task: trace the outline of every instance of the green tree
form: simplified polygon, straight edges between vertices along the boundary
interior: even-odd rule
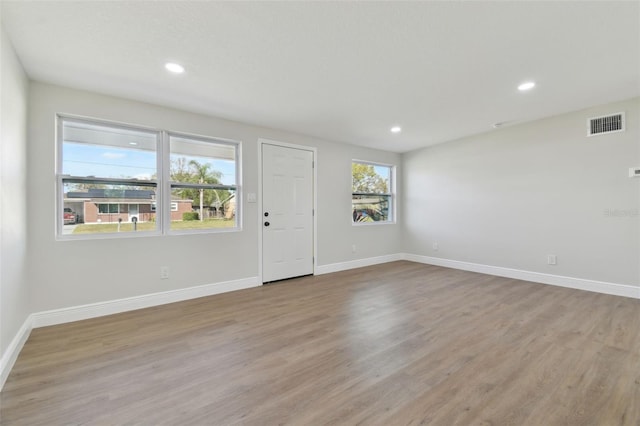
[[[201,163],[195,160],[188,161],[183,156],[172,161],[170,174],[172,181],[187,183],[214,184],[220,184],[221,173],[212,169],[210,164],[206,163]],[[175,193],[182,199],[199,200],[199,220],[202,221],[204,217],[204,206],[212,206],[219,209],[224,201],[230,196],[230,192],[226,190],[211,190],[187,188],[180,188]]]
[[[192,172],[189,168],[186,158],[180,157],[171,161],[170,173],[170,177],[172,181],[177,182],[186,182],[195,183]]]
[[[211,165],[207,163],[203,164],[200,163],[195,160],[190,160],[189,165],[193,172],[197,183],[204,184],[204,183],[211,184],[215,184],[219,183],[220,173],[211,170]],[[205,190],[201,188],[202,189],[198,189],[199,195],[199,220],[203,221],[203,217],[204,196]],[[213,192],[219,201],[219,197],[215,189]],[[212,205],[210,201],[208,205]]]
[[[352,175],[353,177],[352,192],[365,193],[389,193],[389,182],[377,173],[376,172],[373,165],[358,163],[352,163]]]

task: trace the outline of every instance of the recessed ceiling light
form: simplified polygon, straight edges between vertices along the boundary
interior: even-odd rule
[[[529,81],[531,82],[526,82],[521,84],[518,86],[518,90],[523,91],[527,91],[535,87],[535,82]]]
[[[184,72],[184,67],[179,64],[170,62],[165,64],[165,68],[169,71],[173,73],[179,74]]]
[[[395,126],[390,129],[390,131],[393,133],[400,133],[402,129],[398,126]]]

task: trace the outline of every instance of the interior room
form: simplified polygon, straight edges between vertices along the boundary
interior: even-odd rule
[[[0,129],[0,424],[356,424],[639,425],[640,416],[640,3],[635,1],[519,2],[385,2],[1,1],[0,6],[1,94]]]

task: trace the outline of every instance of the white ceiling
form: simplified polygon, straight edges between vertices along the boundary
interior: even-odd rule
[[[275,2],[139,1],[83,2],[56,1],[36,2],[1,1],[2,23],[31,79],[170,106],[254,124],[306,134],[330,140],[401,152],[491,130],[494,123],[527,121],[608,102],[640,96],[640,2]],[[169,75],[162,66],[168,60],[179,62],[188,70],[182,75]],[[519,93],[516,86],[525,80],[535,80],[538,86],[528,93]],[[402,134],[392,135],[388,129],[395,124],[403,127]]]

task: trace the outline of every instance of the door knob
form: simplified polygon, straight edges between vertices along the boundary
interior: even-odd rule
[[[264,226],[267,227],[271,224],[267,221],[268,222],[264,222]]]
[[[267,213],[266,211],[264,214],[265,217],[268,217],[269,215],[268,211]]]

